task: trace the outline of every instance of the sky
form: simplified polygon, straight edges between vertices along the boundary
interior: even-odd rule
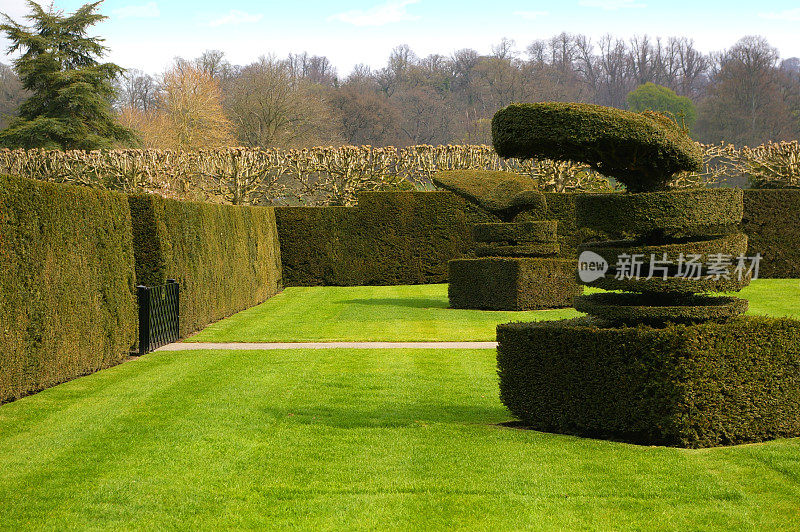
[[[690,37],[702,52],[724,50],[746,35],[763,35],[785,57],[800,56],[800,4],[797,0],[753,1],[723,0],[550,0],[546,1],[476,0],[278,0],[105,0],[100,9],[109,19],[93,27],[93,33],[106,39],[110,51],[105,58],[125,67],[156,73],[163,71],[175,57],[194,58],[209,49],[222,50],[233,64],[248,64],[262,55],[284,56],[305,51],[328,56],[340,75],[347,75],[356,63],[376,68],[384,66],[392,48],[405,43],[419,56],[437,53],[446,55],[465,47],[486,53],[503,38],[513,39],[521,51],[536,39],[548,38],[562,32],[586,34],[596,40],[607,33],[625,40],[637,35]],[[26,0],[0,0],[0,11],[19,21],[27,13]],[[71,13],[88,0],[55,0],[55,8]],[[0,61],[9,62],[8,42],[0,38]],[[49,5],[50,0],[41,0],[41,5]]]

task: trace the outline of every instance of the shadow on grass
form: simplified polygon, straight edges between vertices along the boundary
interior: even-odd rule
[[[449,302],[445,300],[428,298],[371,298],[369,299],[354,299],[343,301],[344,304],[351,304],[373,306],[393,306],[409,308],[428,308],[449,309]]]
[[[485,407],[469,405],[411,405],[391,404],[381,408],[377,407],[369,409],[346,405],[340,407],[330,406],[322,406],[266,409],[264,412],[272,417],[306,425],[318,425],[344,429],[365,428],[397,428],[429,425],[435,423],[445,423],[495,425],[509,416],[503,407]]]
[[[682,444],[672,439],[665,439],[657,433],[639,432],[612,432],[577,430],[559,430],[544,426],[539,427],[527,425],[519,419],[495,424],[499,427],[523,431],[529,431],[552,435],[575,437],[581,440],[590,441],[602,441],[627,444],[639,447],[657,447],[698,450],[728,449],[733,448],[768,444],[775,441],[788,440],[793,438],[769,438],[757,441],[736,443],[720,443],[715,445],[702,447]]]

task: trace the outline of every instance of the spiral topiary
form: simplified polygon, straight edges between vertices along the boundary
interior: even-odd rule
[[[709,297],[704,293],[722,291],[738,291],[749,283],[749,275],[735,278],[695,266],[692,277],[679,276],[687,255],[697,262],[717,257],[735,258],[744,254],[747,248],[747,238],[736,230],[743,213],[742,191],[731,189],[669,191],[669,185],[677,172],[701,169],[701,149],[671,120],[655,113],[634,113],[588,104],[538,103],[512,105],[497,112],[492,123],[493,140],[496,151],[503,157],[542,158],[583,162],[626,185],[627,192],[622,194],[589,194],[576,197],[577,222],[580,227],[626,235],[626,239],[583,244],[579,250],[607,262],[610,268],[606,275],[582,284],[629,293],[605,293],[576,296],[575,309],[614,325],[639,324],[660,325],[671,322],[723,321],[747,311],[747,301],[730,297]]]

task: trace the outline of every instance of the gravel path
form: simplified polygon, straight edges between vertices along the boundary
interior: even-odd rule
[[[165,345],[156,351],[218,350],[274,350],[297,349],[339,349],[343,348],[350,349],[494,349],[498,346],[496,342],[308,342],[286,343],[216,343],[181,342]]]

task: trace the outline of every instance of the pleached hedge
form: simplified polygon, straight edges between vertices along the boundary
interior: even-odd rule
[[[129,204],[125,195],[87,188],[0,176],[0,334],[0,402],[12,400],[71,379],[121,362],[136,341],[137,321],[134,288],[134,264]]]
[[[129,198],[132,217],[137,283],[147,285],[161,285],[168,279],[176,279],[180,285],[181,337],[198,330],[208,324],[265,301],[282,289],[281,261],[274,210],[270,207],[241,207],[170,200],[152,195],[137,195]]]

